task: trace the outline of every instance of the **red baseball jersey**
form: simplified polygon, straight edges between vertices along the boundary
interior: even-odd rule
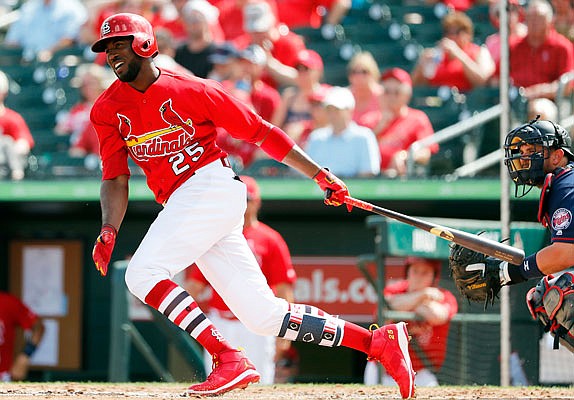
[[[410,334],[417,342],[419,347],[423,351],[427,358],[436,369],[440,369],[446,356],[446,349],[450,320],[458,311],[458,305],[455,297],[450,291],[440,288],[439,289],[444,296],[443,304],[448,307],[449,315],[449,322],[441,325],[432,325],[423,321],[409,321],[408,329]],[[384,293],[385,296],[389,296],[407,293],[408,289],[408,280],[402,280],[385,286]],[[426,367],[419,358],[411,345],[409,351],[414,370],[418,371]]]
[[[5,108],[2,115],[0,115],[0,136],[3,135],[11,136],[15,140],[24,139],[28,144],[31,149],[34,145],[34,140],[31,134],[28,126],[22,116],[17,112],[8,108]]]
[[[514,43],[510,49],[510,58],[509,62],[510,76],[515,87],[528,87],[536,84],[552,82],[556,80],[564,73],[569,72],[574,70],[574,44],[565,37],[553,30],[548,35],[545,42],[536,48],[533,48],[525,37]]]
[[[381,169],[387,169],[390,165],[393,156],[399,151],[404,150],[408,150],[411,144],[418,140],[434,135],[434,130],[428,117],[423,111],[409,107],[406,115],[397,117],[392,121],[381,131],[376,134],[377,139],[381,155]],[[438,144],[433,144],[430,148],[433,153],[438,152]]]
[[[296,273],[293,267],[289,251],[286,243],[279,233],[264,223],[258,222],[257,224],[244,229],[243,233],[261,268],[266,278],[269,285],[272,289],[277,285],[281,283],[286,283],[293,284],[296,279]],[[214,291],[208,303],[208,307],[218,310],[226,315],[231,316],[229,309],[221,297]],[[207,284],[209,284],[198,268],[194,265],[186,270],[187,279],[192,279]]]
[[[25,330],[31,329],[38,318],[29,308],[16,297],[6,292],[0,292],[0,373],[7,372],[10,370],[13,360],[14,345],[16,328],[19,327]]]
[[[111,179],[124,174],[129,175],[127,159],[128,154],[145,173],[148,186],[153,192],[158,203],[162,203],[199,168],[226,155],[216,144],[216,127],[222,127],[233,137],[252,143],[260,142],[273,127],[248,107],[224,91],[219,83],[187,75],[180,75],[161,68],[161,75],[143,94],[126,83],[116,80],[96,101],[91,112],[91,120],[98,135],[103,172],[102,180]]]

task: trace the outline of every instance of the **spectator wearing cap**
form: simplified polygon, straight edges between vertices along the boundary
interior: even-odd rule
[[[240,53],[240,65],[242,70],[243,78],[248,84],[250,89],[250,96],[251,102],[256,112],[265,120],[270,121],[281,103],[281,96],[277,90],[262,80],[262,78],[266,63],[266,52],[258,45],[250,45],[245,50]]]
[[[309,98],[313,93],[321,89],[321,81],[323,73],[323,63],[319,54],[312,50],[303,49],[298,52],[295,67],[297,74],[295,81],[295,86],[288,87],[283,91],[281,104],[277,109],[271,121],[275,125],[280,127],[291,137],[297,142],[304,131],[312,119]]]
[[[206,78],[214,65],[209,61],[209,56],[216,50],[216,45],[211,34],[209,25],[218,19],[218,9],[205,0],[194,0],[187,2],[182,11],[182,16],[187,35],[186,41],[177,47],[174,58],[177,62],[197,76],[202,78]]]
[[[455,87],[462,91],[468,91],[475,87],[484,86],[493,74],[495,70],[495,64],[488,50],[484,47],[473,42],[474,28],[472,21],[467,15],[462,12],[448,13],[442,20],[443,37],[434,48],[428,48],[423,50],[412,73],[412,81],[415,86],[422,85]]]
[[[527,26],[527,35],[512,45],[509,50],[509,60],[510,78],[514,86],[524,88],[524,96],[529,99],[533,99],[541,97],[554,99],[557,91],[560,76],[565,73],[574,71],[574,45],[564,36],[555,31],[553,24],[553,11],[551,5],[545,0],[530,0],[525,12],[525,22]]]
[[[294,68],[298,62],[299,54],[301,50],[305,49],[305,45],[302,37],[290,31],[286,25],[282,24],[278,24],[275,16],[269,4],[261,1],[247,3],[243,8],[244,16],[244,30],[250,35],[250,44],[257,44],[263,48],[267,54],[266,74],[263,78],[267,83],[276,88],[281,86],[292,85],[297,77],[297,72]]]
[[[208,78],[221,82],[229,80],[235,82],[240,78],[239,52],[232,42],[224,42],[223,44],[217,45],[213,53],[208,56],[208,61],[214,66],[208,75]]]
[[[356,105],[354,110],[353,119],[357,124],[371,128],[375,127],[365,116],[379,108],[379,98],[383,89],[379,82],[380,76],[380,71],[376,61],[370,52],[359,52],[352,57],[347,66],[347,74],[349,83],[349,87],[354,96]]]
[[[376,136],[381,157],[381,172],[389,177],[404,176],[406,172],[408,150],[412,143],[435,134],[432,125],[428,117],[423,111],[409,107],[408,105],[412,96],[412,82],[408,72],[399,68],[392,68],[385,71],[381,77],[383,91],[380,97],[379,110],[372,114],[368,118],[376,121],[373,129]],[[428,148],[418,149],[414,156],[414,161],[419,165],[427,165],[433,153],[439,150],[436,144]]]
[[[186,38],[186,31],[183,19],[183,9],[188,2],[197,0],[172,0],[168,2],[164,2],[155,5],[159,8],[159,13],[166,17],[153,24],[154,29],[163,28],[171,32],[175,45],[177,46],[184,42]],[[209,21],[209,26],[210,32],[215,43],[221,43],[225,41],[225,36],[219,20],[217,18]]]
[[[305,149],[309,156],[328,168],[338,176],[353,177],[371,177],[379,174],[380,168],[380,158],[375,136],[369,128],[357,125],[352,119],[355,102],[353,95],[348,88],[340,87],[332,87],[327,92],[323,101],[327,114],[329,125],[315,130],[310,133]]]
[[[306,27],[319,28],[323,26],[322,30],[325,34],[325,38],[332,38],[332,34],[334,33],[333,26],[340,23],[340,22],[350,9],[352,4],[352,0],[276,0],[278,12],[279,21],[285,24],[291,29],[302,28]]]
[[[500,52],[501,42],[500,35],[499,14],[500,0],[489,0],[489,18],[492,25],[497,31],[486,37],[485,41],[485,45],[489,51],[495,63],[500,62]],[[508,0],[508,25],[509,45],[511,45],[525,36],[527,32],[527,27],[521,20],[522,8],[518,0]]]
[[[219,9],[220,13],[219,19],[226,40],[231,41],[240,49],[244,49],[251,43],[250,35],[245,31],[244,14],[243,8],[249,3],[254,2],[254,0],[220,0],[212,3]],[[255,0],[258,1],[263,1],[268,4],[273,15],[277,16],[277,8],[275,0]]]
[[[448,290],[438,287],[441,269],[441,261],[434,259],[410,256],[405,259],[405,278],[387,283],[384,289],[384,298],[390,309],[397,311],[414,312],[418,318],[409,322],[409,332],[412,338],[409,347],[409,351],[415,372],[415,384],[420,387],[430,387],[439,385],[436,374],[442,366],[446,357],[447,343],[451,320],[458,311],[458,305],[455,296]],[[386,373],[380,378],[377,365],[373,362],[368,362],[365,371],[364,380],[367,385],[383,384],[389,386],[395,385],[393,381]]]

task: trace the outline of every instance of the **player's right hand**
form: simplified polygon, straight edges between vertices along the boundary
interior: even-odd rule
[[[349,191],[343,181],[338,178],[326,168],[321,168],[317,174],[313,178],[313,179],[325,193],[325,204],[335,206],[340,206],[345,202],[345,198],[349,195]],[[347,207],[350,212],[352,207],[348,205]]]
[[[115,243],[117,232],[116,228],[109,224],[103,224],[100,234],[96,240],[93,250],[92,255],[96,268],[102,276],[106,276],[109,264]]]

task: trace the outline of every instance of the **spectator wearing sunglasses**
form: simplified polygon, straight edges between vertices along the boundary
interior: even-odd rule
[[[412,73],[412,81],[415,86],[423,85],[456,87],[461,91],[468,91],[475,87],[484,86],[495,71],[495,64],[487,48],[473,43],[474,28],[471,19],[465,14],[461,12],[455,12],[446,15],[442,21],[443,37],[434,48],[424,49]]]
[[[392,178],[406,175],[408,150],[412,143],[435,134],[432,125],[428,117],[423,111],[409,107],[408,105],[412,96],[412,82],[408,72],[399,68],[390,68],[383,73],[381,79],[384,90],[380,97],[380,107],[377,113],[377,122],[373,130],[376,136],[381,156],[381,173],[386,176]],[[414,160],[417,166],[424,166],[428,164],[432,154],[438,152],[438,144],[429,147],[417,149],[414,155]]]
[[[382,92],[382,87],[379,82],[380,71],[376,61],[370,52],[358,52],[350,61],[347,68],[347,74],[349,83],[349,87],[355,99],[355,107],[353,115],[353,120],[358,124],[373,129],[373,122],[367,118],[368,114],[378,109],[378,99]]]

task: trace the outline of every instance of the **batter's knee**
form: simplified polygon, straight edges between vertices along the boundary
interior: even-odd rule
[[[288,309],[288,303],[283,299],[278,298],[274,305],[261,312],[255,313],[249,313],[249,315],[241,316],[238,315],[238,317],[245,327],[253,333],[263,336],[276,336],[278,335],[284,318]]]
[[[170,279],[168,272],[161,270],[148,268],[139,264],[133,263],[133,259],[128,265],[125,275],[125,282],[127,287],[130,292],[143,302],[144,302],[147,295],[159,281]]]

